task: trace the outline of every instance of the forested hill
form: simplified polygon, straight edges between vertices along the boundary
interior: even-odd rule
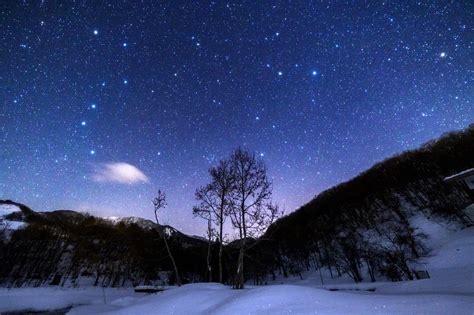
[[[276,250],[285,258],[277,263],[279,269],[302,270],[312,262],[328,267],[336,273],[348,273],[356,282],[369,275],[374,280],[379,275],[395,280],[412,278],[414,265],[419,257],[427,253],[429,249],[424,246],[423,236],[411,220],[414,216],[422,215],[435,220],[455,220],[465,226],[473,223],[462,211],[471,201],[465,191],[457,184],[443,182],[443,178],[457,172],[474,167],[474,124],[460,132],[452,132],[426,144],[416,150],[405,152],[379,163],[352,179],[323,192],[301,208],[275,222],[268,230],[265,237],[273,240]],[[363,270],[368,270],[368,275],[363,274]]]
[[[161,226],[143,218],[133,217],[112,220],[97,217],[84,213],[68,210],[60,210],[44,212],[37,212],[23,204],[8,200],[0,200],[0,276],[0,286],[30,286],[57,285],[74,286],[78,285],[125,286],[154,283],[174,283],[170,262],[166,257],[164,245],[158,234],[159,229],[168,237],[170,246],[174,250],[179,261],[179,265],[184,271],[184,281],[204,278],[206,268],[204,259],[207,247],[206,241],[186,235],[169,226]]]

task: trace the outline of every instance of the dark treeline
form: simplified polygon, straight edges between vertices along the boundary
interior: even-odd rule
[[[210,277],[206,259],[208,252],[208,242],[202,238],[185,235],[169,226],[162,226],[141,218],[126,218],[118,222],[96,217],[89,214],[66,210],[47,212],[35,212],[25,205],[7,200],[0,200],[0,204],[17,205],[21,210],[7,216],[7,220],[27,222],[23,228],[0,234],[0,285],[13,287],[55,285],[63,286],[86,285],[113,287],[159,284],[176,284],[176,276],[163,239],[164,234],[175,259],[182,283],[206,281],[210,278],[218,279],[218,259],[220,248],[219,239],[212,240],[210,257],[213,273]],[[222,282],[230,284],[234,281],[240,245],[237,242],[225,245],[222,257]]]
[[[459,184],[442,182],[444,177],[474,166],[474,125],[463,131],[450,133],[415,150],[406,152],[381,162],[349,181],[336,186],[320,194],[300,209],[274,222],[264,234],[243,234],[245,213],[238,209],[248,209],[239,199],[239,191],[232,187],[239,180],[234,177],[223,177],[236,161],[254,163],[256,171],[264,170],[264,166],[253,160],[254,156],[243,154],[238,148],[227,162],[223,162],[210,170],[212,182],[196,191],[197,201],[206,201],[195,207],[194,212],[217,227],[217,234],[211,234],[210,241],[185,235],[169,227],[159,225],[147,220],[124,220],[117,223],[72,211],[35,212],[19,203],[21,211],[9,215],[9,219],[28,222],[25,228],[14,231],[0,240],[0,284],[9,286],[82,283],[86,278],[89,284],[103,286],[119,286],[158,283],[166,281],[172,285],[176,279],[174,269],[178,270],[182,283],[212,280],[230,284],[242,284],[242,274],[236,273],[245,256],[244,281],[252,280],[257,284],[263,284],[279,275],[299,275],[312,268],[321,271],[324,267],[334,278],[347,273],[356,282],[364,280],[413,280],[417,261],[428,253],[423,235],[412,224],[413,216],[421,214],[428,217],[454,220],[465,225],[473,224],[461,210],[472,201]],[[223,216],[228,216],[242,237],[224,245],[220,227]],[[173,266],[162,238],[164,234],[177,265]],[[262,208],[250,209],[249,218],[256,218]]]
[[[12,213],[10,219],[19,219],[18,216],[24,216],[23,220],[28,223],[25,228],[14,231],[7,240],[0,241],[0,281],[5,285],[19,286],[24,285],[38,286],[47,284],[62,285],[79,284],[80,279],[88,279],[88,284],[103,286],[118,286],[159,283],[163,280],[171,284],[175,282],[172,266],[166,254],[166,250],[162,240],[159,236],[158,229],[167,234],[169,245],[176,254],[179,266],[184,271],[183,278],[184,282],[198,281],[204,279],[206,268],[205,262],[201,258],[206,254],[207,246],[205,241],[187,236],[167,226],[157,226],[153,229],[154,223],[147,221],[148,226],[125,222],[116,223],[89,215],[70,211],[58,211],[39,213],[30,210],[23,206],[22,213]]]

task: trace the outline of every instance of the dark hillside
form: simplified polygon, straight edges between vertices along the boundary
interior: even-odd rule
[[[268,229],[265,238],[272,239],[277,252],[275,268],[280,270],[290,269],[298,271],[303,270],[313,263],[326,266],[337,274],[347,272],[357,282],[366,276],[361,274],[361,269],[368,269],[373,281],[379,276],[389,277],[394,280],[413,278],[412,263],[427,252],[423,242],[423,237],[410,223],[410,218],[420,212],[429,217],[443,217],[449,220],[456,220],[466,225],[473,224],[461,210],[472,202],[464,190],[459,185],[443,183],[443,178],[452,174],[474,166],[474,124],[465,130],[447,134],[437,140],[429,142],[417,150],[408,151],[379,163],[352,179],[323,192],[303,207],[279,220]]]
[[[173,274],[168,271],[172,269],[165,253],[165,249],[156,229],[163,229],[168,232],[170,245],[178,257],[180,266],[184,272],[184,280],[192,281],[204,278],[206,270],[204,256],[207,249],[206,242],[188,236],[168,226],[159,226],[155,224],[149,228],[144,228],[136,223],[127,221],[114,223],[108,220],[69,210],[62,210],[47,212],[36,212],[24,205],[10,201],[0,201],[0,203],[18,206],[21,211],[8,214],[8,219],[27,222],[26,227],[13,231],[9,239],[0,241],[0,281],[3,285],[14,286],[31,285],[36,286],[48,284],[59,285],[75,285],[82,284],[112,286],[134,285],[167,281],[173,282]]]

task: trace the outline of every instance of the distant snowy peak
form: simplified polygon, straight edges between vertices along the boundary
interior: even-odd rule
[[[25,226],[26,224],[24,221],[23,223],[24,217],[21,210],[17,205],[11,204],[0,204],[0,228],[4,227],[8,230],[16,230],[21,228]],[[11,218],[12,213],[18,214],[15,219]]]
[[[118,218],[118,219],[117,223],[122,222],[128,224],[136,224],[142,228],[145,229],[155,229],[157,226],[157,224],[150,220],[139,217],[136,217],[132,216],[130,217]]]
[[[121,217],[113,216],[109,216],[107,217],[103,217],[103,219],[104,219],[111,222],[115,224],[116,223],[120,222],[121,218],[122,219]]]
[[[19,207],[15,205],[9,204],[0,204],[0,217],[4,217],[14,212],[18,212],[21,211]]]
[[[132,217],[125,217],[111,216],[102,218],[114,224],[124,223],[125,224],[136,224],[140,227],[144,229],[153,229],[157,226],[153,221],[139,217],[135,217],[131,216]]]
[[[122,217],[112,216],[103,218],[115,224],[123,223],[126,224],[135,224],[142,228],[143,229],[152,230],[150,229],[155,229],[158,227],[168,236],[172,236],[179,232],[174,228],[170,226],[166,225],[159,225],[152,221],[148,219],[143,219],[145,218],[130,216],[132,217]]]

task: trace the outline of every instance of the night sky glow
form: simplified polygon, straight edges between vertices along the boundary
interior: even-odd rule
[[[465,127],[474,121],[473,88],[473,1],[403,3],[374,1],[367,2],[263,1],[224,2],[220,1],[142,1],[66,1],[62,2],[42,1],[2,1],[0,7],[0,198],[24,202],[35,210],[72,209],[103,215],[152,217],[152,199],[158,187],[166,191],[169,205],[162,220],[188,233],[204,234],[204,223],[192,216],[195,189],[207,181],[207,169],[240,145],[253,151],[266,162],[274,184],[274,200],[289,212],[307,202],[317,193],[354,176],[374,163],[401,151],[413,148],[448,131]]]

